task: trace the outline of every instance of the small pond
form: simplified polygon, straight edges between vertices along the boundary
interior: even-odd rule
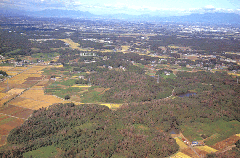
[[[186,93],[183,94],[177,95],[179,97],[189,97],[193,95],[196,95],[196,93],[190,92]]]

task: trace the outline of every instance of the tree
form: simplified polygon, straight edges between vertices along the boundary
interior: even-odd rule
[[[69,94],[68,96],[67,94],[65,97],[65,100],[69,100],[70,98]]]
[[[0,70],[0,74],[2,74],[4,76],[8,76],[8,74],[4,71]]]
[[[238,140],[235,144],[237,148],[240,148],[240,140]]]

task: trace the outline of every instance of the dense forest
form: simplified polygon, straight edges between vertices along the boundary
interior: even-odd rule
[[[108,102],[131,102],[150,101],[154,99],[159,99],[167,97],[171,95],[173,89],[166,81],[162,80],[158,83],[157,82],[154,78],[147,75],[139,74],[133,72],[125,71],[120,72],[118,71],[109,71],[107,72],[95,74],[90,76],[92,84],[106,88],[110,88],[110,90],[106,91],[103,96],[103,101]]]
[[[106,106],[92,105],[88,105],[76,106],[71,103],[68,104],[61,104],[52,106],[47,109],[43,108],[36,111],[33,114],[22,126],[12,130],[8,138],[8,145],[1,149],[0,153],[1,157],[20,157],[25,152],[48,146],[54,146],[60,149],[58,153],[57,157],[166,157],[176,152],[178,148],[174,139],[167,133],[161,130],[153,122],[152,114],[155,117],[159,117],[154,108],[148,109],[141,106],[123,107],[116,111],[110,111]],[[137,110],[144,110],[141,112]],[[144,115],[146,117],[140,117]]]
[[[12,32],[4,31],[0,29],[0,54],[5,55],[10,55],[8,54],[9,52],[14,55],[28,54],[28,51],[29,53],[31,46],[31,42],[25,37],[18,34],[20,33],[16,32]]]
[[[239,40],[219,39],[204,38],[200,38],[196,36],[185,38],[179,38],[176,36],[164,36],[158,35],[156,36],[151,36],[148,44],[154,46],[150,49],[154,50],[158,50],[157,49],[159,45],[166,46],[171,44],[184,46],[188,47],[189,46],[193,49],[197,50],[201,50],[213,52],[235,51],[238,51],[240,47],[239,46]],[[142,48],[147,47],[143,45]]]

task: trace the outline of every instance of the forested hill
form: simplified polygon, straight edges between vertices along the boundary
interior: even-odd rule
[[[165,80],[161,79],[159,83],[157,83],[157,80],[147,75],[142,74],[138,74],[134,72],[124,71],[121,72],[117,71],[109,71],[107,72],[95,74],[90,76],[92,81],[92,84],[98,86],[104,87],[106,88],[110,88],[105,94],[104,92],[103,101],[108,102],[133,102],[146,101],[150,101],[154,99],[160,99],[165,98],[171,95],[173,89]]]
[[[74,104],[62,104],[58,105],[52,106],[47,109],[43,108],[34,112],[32,116],[22,126],[12,130],[8,138],[8,145],[0,151],[1,158],[7,155],[14,157],[20,157],[25,152],[48,146],[53,146],[59,148],[59,151],[57,157],[166,157],[174,153],[179,149],[174,139],[167,133],[160,130],[158,125],[153,123],[152,120],[157,120],[159,116],[156,112],[154,108],[144,110],[141,105],[140,108],[133,106],[130,112],[128,107],[123,107],[116,111],[110,111],[106,106],[92,105],[75,106]],[[140,112],[136,110],[141,110],[142,112]]]

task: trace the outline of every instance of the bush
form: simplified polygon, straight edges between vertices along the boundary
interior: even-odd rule
[[[65,97],[65,100],[69,100],[70,98],[69,94],[68,96],[67,94]]]
[[[0,70],[0,74],[2,74],[4,76],[8,76],[8,74],[4,71]]]
[[[240,140],[238,140],[235,144],[237,148],[240,148]]]

